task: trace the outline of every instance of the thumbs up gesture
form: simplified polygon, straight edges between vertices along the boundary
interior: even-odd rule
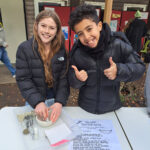
[[[87,80],[88,76],[86,71],[84,70],[79,71],[77,67],[73,65],[72,66],[73,70],[74,68],[75,74],[77,79],[83,82]]]
[[[112,61],[112,57],[109,58],[110,67],[104,70],[104,73],[107,78],[111,80],[114,80],[116,78],[117,72],[117,67],[113,60]]]

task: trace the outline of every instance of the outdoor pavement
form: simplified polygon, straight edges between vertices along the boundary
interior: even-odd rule
[[[0,65],[0,84],[5,84],[12,83],[16,83],[16,80],[13,78],[12,78],[11,74],[5,65]]]
[[[7,106],[23,106],[25,102],[21,95],[17,85],[16,83],[16,79],[12,77],[11,73],[9,71],[5,65],[0,65],[0,108]]]

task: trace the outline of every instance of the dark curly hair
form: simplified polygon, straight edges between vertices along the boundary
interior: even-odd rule
[[[74,26],[80,22],[84,19],[89,19],[96,23],[97,25],[99,21],[99,18],[96,11],[95,7],[91,5],[84,4],[84,5],[79,6],[75,8],[76,9],[72,11],[70,15],[70,18],[68,23],[71,29],[74,31]]]

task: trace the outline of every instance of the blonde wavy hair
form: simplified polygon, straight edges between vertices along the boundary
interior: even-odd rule
[[[61,28],[61,22],[58,16],[54,11],[48,10],[44,10],[40,12],[37,16],[34,23],[33,30],[34,37],[33,46],[34,48],[34,44],[36,40],[38,45],[38,50],[40,54],[43,61],[45,73],[45,78],[46,82],[50,88],[51,87],[53,86],[53,80],[51,66],[51,62],[52,58],[59,50],[62,45],[63,43],[64,45],[64,38]],[[44,18],[52,18],[56,24],[57,26],[57,31],[56,35],[52,41],[51,40],[50,48],[51,50],[47,58],[46,54],[45,56],[44,49],[44,45],[39,36],[38,35],[37,27],[39,23],[42,19],[46,19]]]

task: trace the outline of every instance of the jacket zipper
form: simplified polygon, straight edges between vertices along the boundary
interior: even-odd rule
[[[100,98],[100,62],[98,58],[97,58],[96,62],[97,70],[97,95],[96,104],[96,108],[95,113],[98,114],[99,114],[99,106],[100,100],[99,102]]]
[[[45,81],[46,80],[45,75],[44,63],[43,62],[39,52],[38,53],[38,49],[36,52],[37,56],[41,62],[42,66],[43,66],[42,69],[42,70],[44,74],[44,85],[45,91],[44,96],[43,94],[45,101],[47,99],[46,94],[46,89],[47,89]]]

